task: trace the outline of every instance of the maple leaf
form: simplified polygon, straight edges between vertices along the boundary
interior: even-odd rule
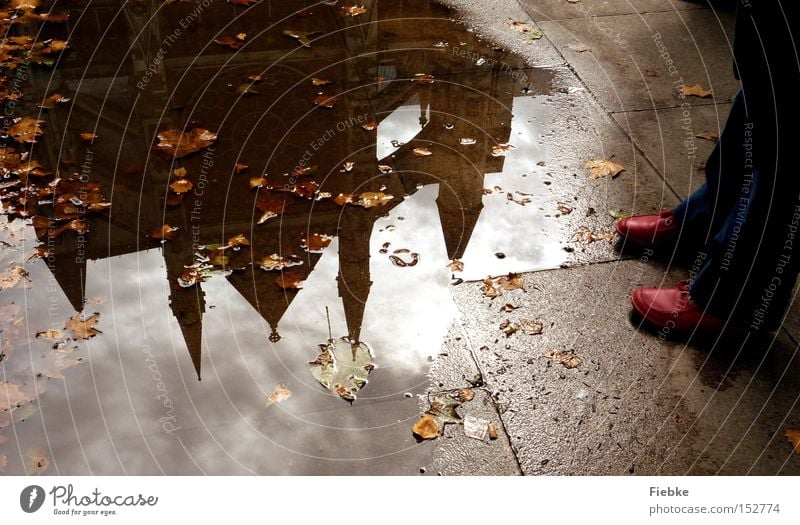
[[[593,180],[610,176],[613,178],[620,174],[625,168],[609,159],[605,160],[590,160],[585,163],[585,168],[589,170],[590,174],[590,180]]]
[[[369,374],[375,367],[372,361],[372,352],[364,342],[353,342],[343,339],[338,345],[334,339],[329,339],[326,344],[319,344],[319,353],[314,361],[309,362],[312,376],[324,387],[330,390],[349,402],[355,401],[357,392],[367,384]]]
[[[273,404],[282,402],[289,398],[292,394],[291,390],[289,390],[284,384],[280,384],[275,387],[272,393],[268,395],[266,402],[267,406],[269,406]]]
[[[164,225],[150,233],[150,237],[154,239],[161,240],[170,240],[174,239],[176,232],[180,229],[177,227],[173,227],[168,224],[164,224]]]
[[[99,321],[100,314],[96,312],[89,317],[83,320],[80,313],[77,313],[65,323],[64,329],[72,331],[72,338],[75,340],[83,340],[92,338],[101,332],[93,327]]]
[[[707,98],[712,97],[714,91],[704,89],[700,84],[696,84],[692,86],[688,86],[684,85],[679,88],[679,93],[684,96],[692,96],[702,98]]]
[[[158,152],[170,157],[181,158],[198,151],[211,145],[216,141],[217,135],[209,130],[200,128],[194,128],[186,132],[183,132],[179,130],[171,129],[160,132],[157,136],[159,142],[155,145],[154,149]]]
[[[22,117],[14,120],[14,124],[8,129],[8,135],[14,138],[17,142],[24,143],[36,143],[39,136],[43,135],[43,131],[41,127],[44,121],[31,118],[32,117]]]

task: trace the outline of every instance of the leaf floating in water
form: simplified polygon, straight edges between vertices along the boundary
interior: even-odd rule
[[[154,239],[161,240],[170,240],[174,239],[176,232],[180,229],[177,227],[173,227],[168,224],[164,224],[163,226],[155,230],[150,233],[150,237]]]
[[[14,266],[8,270],[0,273],[0,290],[3,290],[11,288],[15,286],[24,280],[29,280],[28,272],[20,266]]]
[[[394,169],[390,166],[386,165],[378,165],[378,171],[382,174],[387,174],[392,172],[393,170]]]
[[[462,138],[459,140],[459,144],[464,145],[472,145],[476,144],[476,139],[472,138]]]
[[[37,104],[37,107],[44,109],[51,109],[55,108],[56,104],[69,102],[71,100],[57,93],[56,93],[44,99],[41,103]]]
[[[334,108],[338,101],[335,96],[329,95],[323,93],[319,93],[315,98],[313,102],[316,105],[321,107],[330,109]]]
[[[273,254],[266,256],[256,262],[263,271],[275,271],[294,266],[302,265],[303,261],[296,255],[291,255],[287,257],[283,257],[277,254]]]
[[[793,445],[794,451],[796,454],[800,455],[800,430],[794,429],[786,429],[785,436],[789,442]]]
[[[412,150],[413,155],[419,157],[423,157],[430,156],[433,154],[432,153],[429,148],[425,147],[419,147]]]
[[[361,5],[356,5],[352,6],[342,6],[340,11],[342,15],[347,16],[354,17],[363,14],[367,12],[365,6]]]
[[[283,213],[286,205],[286,201],[284,198],[268,197],[266,198],[259,198],[255,203],[256,208],[263,212],[262,216],[258,219],[258,224],[262,224],[268,220],[277,217]]]
[[[196,284],[204,281],[204,277],[199,267],[195,266],[189,266],[191,267],[186,267],[182,273],[178,278],[178,283],[180,287],[187,288],[193,286]]]
[[[80,137],[84,142],[91,143],[96,139],[97,139],[97,135],[93,133],[85,132],[79,135]]]
[[[269,406],[273,404],[283,402],[291,397],[292,393],[284,384],[280,384],[275,387],[272,393],[267,396],[266,405]]]
[[[312,77],[311,81],[313,86],[321,86],[330,84],[331,82],[330,80],[314,77]]]
[[[296,39],[303,47],[310,48],[311,44],[309,37],[319,33],[318,31],[306,32],[299,31],[293,30],[284,30],[283,35]]]
[[[351,172],[355,166],[355,162],[349,161],[344,163],[341,172]]]
[[[370,120],[361,125],[361,127],[367,131],[371,131],[375,130],[378,126],[377,122],[373,121],[375,120]]]
[[[501,144],[497,144],[492,147],[491,155],[494,157],[498,157],[505,156],[506,153],[514,148],[514,146],[510,144],[505,143]]]
[[[92,338],[101,332],[93,327],[99,320],[100,314],[96,312],[89,317],[83,320],[80,313],[77,313],[66,322],[64,328],[72,332],[72,338],[75,340],[83,340]]]
[[[185,193],[189,191],[193,188],[193,184],[189,180],[185,179],[179,179],[171,184],[169,186],[172,191],[178,194]]]
[[[36,339],[45,339],[60,340],[64,338],[64,335],[62,331],[57,329],[49,329],[49,330],[37,332],[35,335]]]
[[[173,170],[173,175],[177,178],[182,178],[186,177],[188,173],[185,167],[180,167]]]
[[[33,401],[34,397],[29,395],[17,384],[6,381],[0,381],[0,413],[19,407]]]
[[[226,247],[250,246],[250,241],[242,234],[238,234],[228,238],[227,241]]]
[[[43,131],[41,127],[44,121],[31,118],[32,117],[24,117],[15,119],[13,120],[14,124],[9,127],[7,133],[10,136],[20,143],[36,143],[39,136],[43,135]]]
[[[330,390],[346,400],[351,402],[356,399],[358,391],[367,384],[369,374],[375,368],[372,362],[372,352],[364,342],[351,342],[343,338],[338,344],[335,340],[329,339],[327,343],[319,345],[319,354],[315,360],[310,362],[312,376],[324,387]]]
[[[417,73],[412,80],[416,83],[424,85],[428,85],[433,83],[436,78],[432,75],[424,73]]]
[[[302,289],[305,278],[303,274],[293,271],[282,271],[280,276],[276,280],[276,284],[281,288],[287,290],[298,290]]]
[[[380,192],[365,192],[360,194],[357,205],[366,208],[371,208],[388,204],[393,198],[393,196]]]
[[[460,260],[456,259],[456,260],[449,261],[451,262],[446,266],[453,272],[462,272],[464,269],[464,263]]]
[[[324,234],[315,233],[310,235],[307,239],[302,239],[301,247],[310,253],[322,253],[323,250],[329,246],[333,238],[332,236]]]
[[[396,266],[403,267],[408,267],[415,266],[419,261],[419,254],[405,249],[399,249],[394,251],[392,255],[389,256],[390,261]],[[403,257],[399,256],[403,254]]]
[[[181,158],[198,151],[211,145],[218,139],[216,134],[205,129],[199,128],[194,128],[184,133],[174,129],[167,130],[160,132],[157,136],[159,143],[154,146],[154,150],[169,157]]]
[[[223,46],[236,50],[242,47],[247,37],[246,33],[239,33],[236,35],[226,35],[214,40],[214,43]]]
[[[608,159],[606,160],[590,160],[586,162],[585,167],[590,173],[590,181],[609,176],[613,179],[624,170],[624,167]]]
[[[259,93],[254,87],[253,83],[240,84],[235,90],[236,95],[258,95]]]
[[[570,350],[566,352],[554,351],[550,351],[544,354],[544,356],[562,364],[566,368],[573,369],[579,366],[584,361],[580,357],[576,355],[574,350]]]
[[[412,427],[412,434],[419,440],[425,440],[436,439],[439,435],[439,428],[435,419],[431,416],[427,414],[423,414],[419,419]]]

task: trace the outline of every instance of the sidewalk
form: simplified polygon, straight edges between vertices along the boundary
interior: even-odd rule
[[[507,474],[800,474],[800,461],[783,434],[800,423],[800,360],[795,353],[800,336],[800,320],[795,307],[780,332],[760,340],[740,341],[726,334],[713,341],[672,341],[630,324],[629,291],[640,285],[670,285],[687,273],[685,268],[619,255],[609,242],[573,243],[574,259],[562,268],[525,274],[523,288],[492,299],[482,294],[483,282],[468,282],[452,288],[460,315],[431,371],[432,390],[469,387],[479,377],[489,394],[477,402],[486,418],[499,424],[505,435],[488,446],[451,429],[438,441],[432,473]],[[544,137],[548,165],[578,171],[589,150],[613,159],[627,168],[619,178],[576,187],[554,181],[556,194],[575,202],[574,219],[597,231],[614,224],[605,211],[618,207],[640,213],[672,206],[702,183],[704,162],[714,143],[696,135],[719,135],[737,88],[731,66],[732,10],[711,10],[702,3],[613,0],[602,2],[567,2],[563,0],[520,0],[521,5],[543,33],[534,54],[563,57],[562,83],[573,101],[552,120]],[[499,327],[504,320],[518,321],[533,317],[544,324],[541,336],[505,335]],[[713,98],[678,97],[677,88],[683,84],[713,90]],[[546,354],[554,351],[579,356],[580,365],[571,369]],[[594,144],[579,141],[587,129],[597,137]],[[519,308],[509,312],[500,309],[508,302]]]

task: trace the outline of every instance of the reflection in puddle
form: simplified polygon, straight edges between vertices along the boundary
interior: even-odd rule
[[[23,473],[33,450],[46,450],[50,474],[411,473],[427,462],[432,449],[416,443],[409,429],[418,416],[417,395],[426,391],[429,359],[437,354],[457,310],[450,294],[454,259],[464,264],[456,276],[467,279],[559,266],[565,259],[560,226],[541,211],[555,206],[547,186],[539,128],[548,115],[543,103],[507,72],[482,68],[449,53],[442,39],[491,55],[500,53],[451,20],[452,12],[424,0],[367,3],[369,25],[342,20],[337,7],[318,6],[310,17],[291,17],[298,2],[274,1],[255,5],[252,17],[217,1],[191,23],[191,35],[162,44],[194,7],[183,4],[85,7],[79,2],[53,2],[71,15],[69,25],[48,27],[55,37],[70,38],[71,50],[54,69],[33,69],[27,100],[40,100],[55,84],[72,105],[42,113],[46,133],[30,154],[49,169],[85,173],[112,201],[106,216],[88,218],[89,232],[65,231],[55,239],[18,218],[4,226],[3,266],[23,264],[31,285],[16,284],[2,289],[4,391],[14,393],[15,403],[0,407],[0,455],[8,457],[8,473]],[[375,367],[352,407],[320,384],[320,375],[309,366],[329,338],[327,309],[332,337],[367,343]],[[152,155],[151,147],[162,130],[209,129],[219,137],[199,152],[178,159]],[[39,331],[61,330],[78,311],[101,332],[87,341],[34,339]],[[202,245],[216,270],[203,281],[186,277]],[[295,31],[320,31],[307,49],[283,35],[286,23],[263,27],[286,16]],[[335,203],[338,194],[393,195],[369,208]],[[233,28],[249,35],[238,51],[211,42]],[[546,94],[555,74],[547,69],[529,72]],[[338,101],[333,108],[314,107],[321,88]],[[403,12],[430,17],[425,24],[402,22]],[[51,257],[25,260],[41,242]],[[289,270],[303,288],[279,287]],[[162,243],[151,238],[153,230],[176,234]],[[492,157],[492,147],[510,142],[514,148]],[[33,212],[45,217],[51,207],[42,200]],[[335,380],[360,385],[366,375]],[[96,35],[106,31],[106,45],[96,48]],[[330,85],[314,85],[312,77],[330,79]],[[253,91],[237,89],[250,77]],[[87,131],[97,135],[94,142],[80,139]],[[229,247],[238,234],[248,243]],[[283,270],[275,261],[293,261]],[[268,402],[268,395],[290,391]]]

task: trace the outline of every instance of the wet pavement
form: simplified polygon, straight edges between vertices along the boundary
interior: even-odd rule
[[[681,272],[617,250],[611,212],[643,213],[672,206],[699,181],[698,160],[687,158],[680,121],[683,109],[663,75],[638,83],[629,66],[664,69],[656,49],[641,44],[653,29],[670,35],[676,55],[688,52],[679,24],[715,67],[697,82],[713,84],[717,99],[694,101],[698,128],[722,124],[732,87],[727,60],[717,50],[731,16],[679,1],[680,12],[633,13],[629,2],[604,2],[604,20],[624,28],[635,49],[607,43],[592,16],[570,14],[554,2],[501,5],[514,19],[487,20],[485,9],[463,1],[459,12],[428,0],[364,1],[365,13],[348,16],[339,4],[272,0],[243,8],[218,1],[187,3],[52,2],[54,13],[69,12],[69,21],[43,23],[41,37],[70,41],[54,65],[30,64],[11,115],[41,118],[44,133],[33,146],[8,137],[5,144],[39,162],[46,174],[5,176],[45,190],[23,200],[16,186],[4,187],[2,322],[0,469],[9,474],[496,474],[796,473],[800,467],[782,432],[797,421],[795,338],[790,327],[772,341],[751,343],[731,362],[719,345],[664,342],[629,323],[627,294],[635,285],[676,280]],[[481,439],[466,436],[464,420],[444,426],[438,439],[417,442],[411,428],[435,399],[452,399],[466,389],[472,394],[456,410],[460,417],[498,431]],[[92,214],[66,211],[61,198],[84,210],[89,199],[62,182],[72,174],[78,187],[95,183],[111,206]],[[97,316],[97,335],[84,339],[64,324],[78,313]],[[486,297],[484,278],[523,272],[524,289],[496,284],[497,298]],[[612,159],[624,172],[592,180],[585,162]],[[541,335],[501,332],[503,321],[541,321]],[[325,344],[343,369],[325,388],[313,373],[327,370]],[[182,143],[153,148],[164,130],[186,130]],[[44,111],[35,104],[55,92],[71,100]],[[573,353],[581,364],[569,369],[547,352]],[[37,34],[38,21],[13,25],[13,34]],[[569,55],[577,39],[593,49]],[[188,145],[187,134],[206,137],[206,143]],[[685,54],[687,80],[697,61]],[[152,238],[166,225],[168,241]],[[712,144],[699,141],[696,159]]]

